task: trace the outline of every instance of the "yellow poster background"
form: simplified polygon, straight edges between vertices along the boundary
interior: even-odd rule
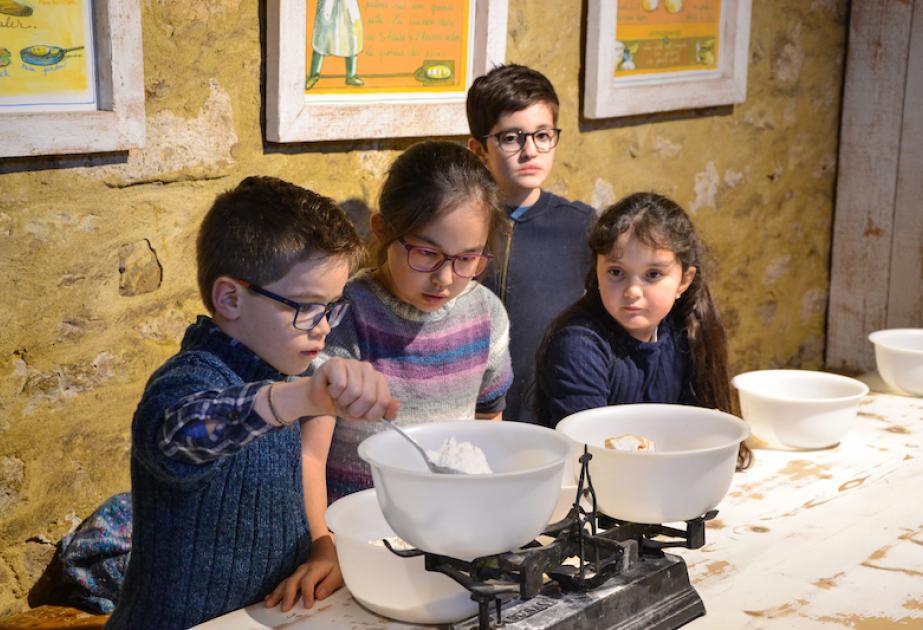
[[[614,77],[625,77],[650,74],[716,70],[719,66],[719,50],[722,0],[617,0],[615,44]]]
[[[356,75],[363,85],[347,85],[347,57],[334,54],[324,54],[319,79],[306,92],[306,96],[318,94],[350,94],[464,91],[467,87],[469,30],[473,3],[469,0],[413,1],[407,0],[352,0],[359,10],[360,18],[352,21],[353,32],[342,35],[353,44],[344,48],[348,51],[360,49],[355,56]],[[319,2],[334,2],[345,6],[350,0],[307,0],[307,27],[306,68],[310,78],[313,58],[318,54],[312,45]]]
[[[91,103],[95,101],[95,80],[92,61],[92,40],[87,35],[93,31],[88,19],[91,0],[31,0],[27,3],[9,0],[0,6],[0,105],[20,104],[35,107],[45,104]]]

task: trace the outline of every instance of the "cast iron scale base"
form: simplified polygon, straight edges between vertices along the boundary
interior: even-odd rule
[[[581,471],[574,505],[564,519],[549,526],[542,535],[554,539],[545,545],[535,541],[516,551],[478,558],[469,562],[416,550],[393,550],[386,540],[386,546],[401,557],[424,556],[426,569],[447,575],[468,589],[479,606],[478,616],[452,625],[451,630],[536,630],[677,628],[706,613],[702,600],[690,584],[686,564],[682,558],[662,551],[669,547],[701,548],[704,544],[705,522],[714,518],[718,511],[711,511],[700,517],[687,521],[685,530],[659,525],[640,524],[616,520],[597,513],[595,492],[589,475],[588,462],[592,456],[585,448],[581,460]],[[592,507],[588,513],[580,503],[580,497],[586,497]],[[576,556],[575,566],[564,562]]]

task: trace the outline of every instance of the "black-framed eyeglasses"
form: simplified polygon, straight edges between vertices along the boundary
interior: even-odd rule
[[[331,329],[336,327],[343,319],[350,305],[349,300],[342,297],[327,304],[319,303],[299,303],[284,297],[244,280],[237,280],[245,287],[256,293],[286,305],[294,309],[293,327],[298,330],[306,332],[315,328],[325,316]]]
[[[551,151],[558,143],[562,129],[557,128],[542,128],[529,133],[519,129],[500,131],[502,132],[481,136],[485,140],[491,137],[495,138],[498,146],[502,152],[509,154],[517,153],[524,148],[527,138],[531,137],[537,151],[543,153]]]
[[[398,238],[398,242],[406,249],[408,266],[414,271],[428,273],[436,272],[444,266],[447,262],[451,262],[453,272],[461,278],[473,278],[481,274],[486,268],[492,258],[490,254],[465,253],[451,256],[432,248],[428,247],[411,245],[402,238]]]

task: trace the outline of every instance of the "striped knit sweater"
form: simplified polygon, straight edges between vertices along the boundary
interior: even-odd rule
[[[160,630],[183,629],[260,600],[307,558],[310,542],[303,501],[299,431],[297,426],[271,431],[234,453],[206,463],[194,464],[166,457],[158,443],[165,412],[190,394],[208,390],[222,390],[248,382],[281,379],[281,375],[246,347],[224,334],[209,320],[203,318],[188,328],[180,351],[153,374],[148,383],[133,419],[131,464],[133,525],[131,559],[117,608],[106,626],[107,630],[148,628]]]
[[[471,282],[461,294],[435,312],[425,313],[398,300],[375,279],[370,269],[357,274],[346,286],[345,294],[353,304],[345,319],[327,337],[325,351],[315,360],[315,368],[332,356],[352,358],[368,361],[387,378],[392,395],[401,403],[398,419],[402,425],[426,422],[473,419],[476,413],[497,413],[503,410],[506,392],[512,381],[509,352],[509,322],[503,306],[494,294],[475,281]],[[338,419],[327,463],[328,501],[373,486],[369,466],[358,457],[357,447],[362,440],[384,428],[379,423],[347,422]]]

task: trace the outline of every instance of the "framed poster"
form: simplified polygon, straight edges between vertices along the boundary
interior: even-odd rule
[[[270,0],[268,4],[267,53],[267,139],[274,142],[298,142],[369,138],[463,135],[468,133],[464,104],[466,93],[473,79],[504,60],[507,17],[507,0]]]
[[[56,111],[94,111],[97,105],[92,9],[90,0],[78,0],[65,4],[35,3],[35,7],[16,0],[0,1],[0,14],[7,17],[0,25],[4,34],[0,55],[0,112]]]
[[[588,118],[627,116],[663,111],[739,103],[745,101],[751,7],[751,0],[590,0],[588,7],[588,29],[585,56],[586,75],[583,114]]]
[[[0,0],[0,156],[19,156],[116,151],[142,145],[145,137],[140,11],[137,0]]]

